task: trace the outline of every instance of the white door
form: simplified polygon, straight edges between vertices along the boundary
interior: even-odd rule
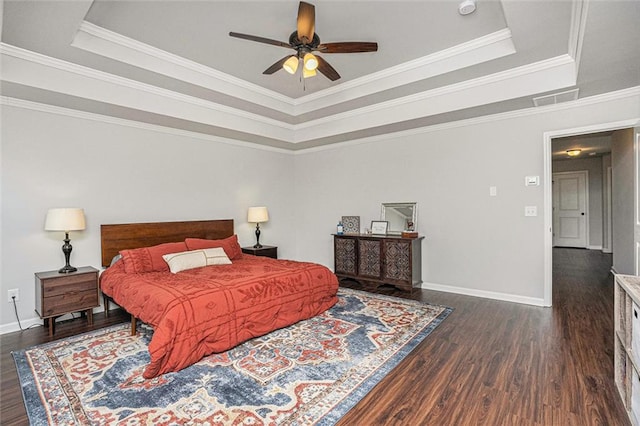
[[[578,172],[565,172],[553,173],[553,183],[552,187],[553,197],[553,245],[563,247],[572,247],[587,248],[587,220],[588,216],[587,207],[587,171],[580,171]]]

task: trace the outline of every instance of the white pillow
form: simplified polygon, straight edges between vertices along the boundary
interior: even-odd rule
[[[176,273],[184,270],[213,265],[231,264],[231,262],[223,249],[224,248],[210,248],[206,249],[167,254],[162,256],[165,261],[168,265],[171,272]]]

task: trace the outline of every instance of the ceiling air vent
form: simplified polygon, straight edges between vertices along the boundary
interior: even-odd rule
[[[578,99],[578,95],[579,89],[577,88],[571,90],[543,96],[539,97],[533,98],[533,102],[536,107],[551,105],[564,102],[573,101]]]

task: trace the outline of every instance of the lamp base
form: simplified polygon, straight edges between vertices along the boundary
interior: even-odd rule
[[[66,265],[57,272],[65,274],[75,272],[77,271],[77,268],[69,265],[68,264]]]
[[[256,237],[256,244],[252,247],[255,248],[262,248],[262,246],[259,242],[260,235],[261,233],[259,225],[259,223],[256,223],[256,229],[255,233]]]

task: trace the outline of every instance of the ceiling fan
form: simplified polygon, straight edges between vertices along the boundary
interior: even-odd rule
[[[292,55],[288,55],[276,62],[262,73],[271,75],[282,68],[293,75],[296,71],[301,60],[303,64],[302,74],[304,78],[316,76],[316,69],[332,81],[338,80],[340,76],[336,70],[323,58],[312,53],[316,51],[322,53],[345,53],[376,52],[378,47],[376,42],[347,42],[321,43],[319,36],[315,31],[315,9],[314,5],[301,1],[299,5],[297,20],[297,30],[290,35],[288,43],[267,38],[234,32],[230,32],[229,36],[292,49],[297,52]]]

